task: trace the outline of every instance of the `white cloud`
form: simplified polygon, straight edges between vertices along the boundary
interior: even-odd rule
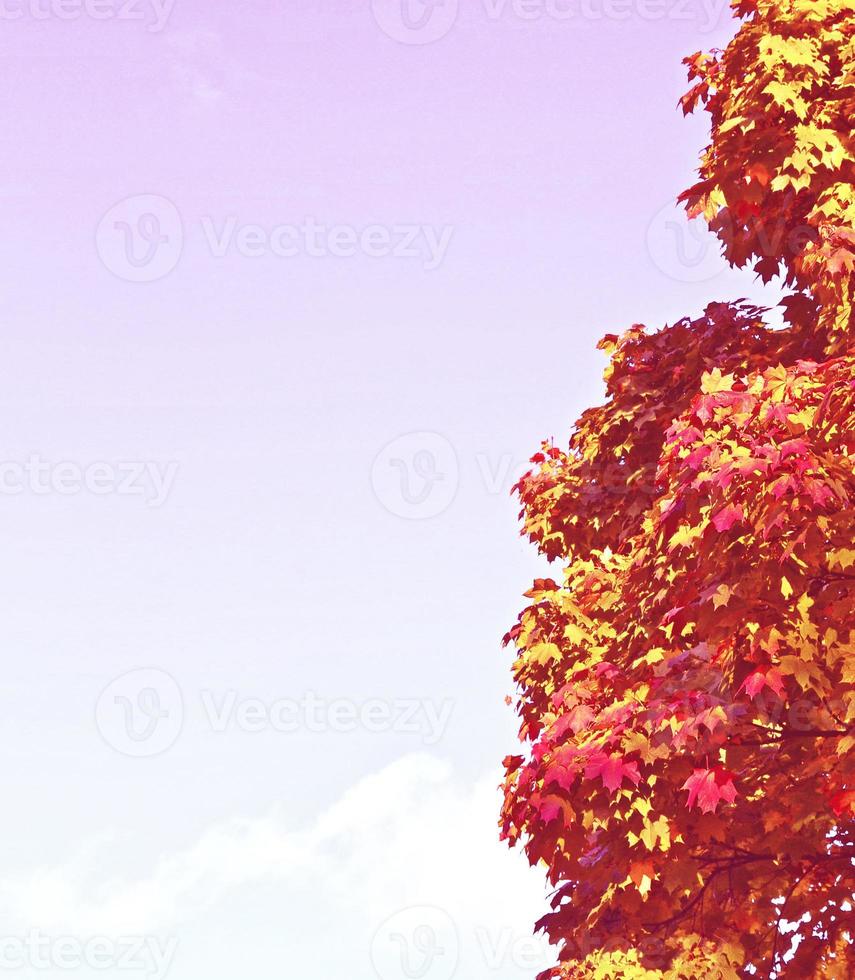
[[[473,786],[462,785],[444,762],[425,754],[404,757],[384,770],[359,781],[307,828],[294,828],[282,811],[226,821],[210,828],[199,840],[178,852],[162,856],[149,875],[133,879],[113,879],[96,850],[56,868],[44,868],[3,882],[0,895],[16,926],[67,935],[178,935],[217,915],[217,907],[239,894],[263,893],[275,884],[276,902],[297,905],[312,891],[337,920],[352,923],[363,956],[369,938],[386,919],[412,907],[434,907],[456,925],[463,959],[473,962],[495,959],[493,977],[532,976],[531,967],[544,968],[545,962],[518,962],[512,943],[525,940],[545,906],[542,874],[528,869],[521,855],[509,851],[497,841],[497,775],[488,776]]]
[[[208,105],[216,104],[225,97],[233,98],[244,91],[247,85],[262,83],[262,79],[255,71],[245,68],[229,51],[221,35],[213,31],[201,30],[179,32],[174,30],[167,35],[167,48],[171,51],[170,64],[170,74],[177,89],[197,102]]]

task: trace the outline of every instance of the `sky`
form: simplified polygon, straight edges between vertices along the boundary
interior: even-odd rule
[[[0,683],[4,800],[0,823],[0,967],[21,978],[115,976],[218,980],[244,975],[264,980],[522,980],[552,962],[531,927],[547,906],[543,877],[496,839],[501,758],[516,749],[509,653],[499,647],[542,563],[520,536],[510,488],[543,437],[566,441],[576,416],[602,398],[600,336],[642,321],[653,328],[702,311],[709,301],[747,297],[773,305],[778,297],[720,261],[714,243],[683,219],[673,200],[691,181],[707,132],[703,118],[684,120],[676,104],[686,85],[682,56],[724,44],[733,29],[723,0],[229,0],[0,0],[0,49],[5,71],[0,280],[3,301],[0,480],[4,668]]]

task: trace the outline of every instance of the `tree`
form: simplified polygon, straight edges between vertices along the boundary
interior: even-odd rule
[[[537,924],[560,949],[554,978],[848,978],[855,975],[855,244],[855,0],[736,0],[739,30],[726,51],[686,58],[692,88],[681,102],[686,113],[703,106],[711,118],[711,137],[696,184],[681,196],[691,215],[705,215],[731,264],[786,283],[786,330],[765,326],[765,310],[746,304],[710,304],[703,315],[652,332],[639,325],[600,342],[609,357],[606,404],[583,413],[565,450],[546,443],[518,485],[524,533],[563,573],[536,581],[517,623],[504,639],[518,650],[514,666],[522,752],[506,758],[502,837],[545,867],[554,890],[549,913]]]

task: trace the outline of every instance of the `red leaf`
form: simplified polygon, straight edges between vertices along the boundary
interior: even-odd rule
[[[744,512],[741,506],[732,504],[728,504],[713,517],[712,522],[719,533],[722,533],[731,529],[735,522],[744,521]]]
[[[734,802],[737,794],[732,775],[727,770],[716,768],[714,769],[695,769],[693,775],[688,778],[681,788],[689,792],[687,806],[690,810],[696,803],[702,812],[714,812],[721,800],[730,803]]]
[[[760,693],[765,686],[769,687],[781,698],[784,694],[784,688],[780,672],[774,668],[766,670],[759,669],[751,673],[743,682],[742,687],[752,700]]]
[[[561,807],[557,803],[551,802],[544,802],[539,809],[539,814],[542,820],[547,824],[557,819],[562,813]]]
[[[830,802],[834,813],[839,817],[849,813],[855,813],[855,790],[850,789],[848,790],[842,790],[832,796]]]
[[[620,789],[624,778],[629,778],[636,786],[641,779],[636,762],[624,762],[622,757],[617,752],[609,756],[604,753],[596,753],[585,768],[585,778],[590,779],[601,778],[604,786],[612,793]]]

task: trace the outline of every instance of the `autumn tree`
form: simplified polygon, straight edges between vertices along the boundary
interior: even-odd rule
[[[538,925],[559,948],[554,978],[851,978],[855,973],[855,259],[855,0],[737,0],[738,32],[726,50],[686,58],[691,86],[682,108],[709,112],[711,134],[696,184],[680,197],[692,216],[704,215],[730,262],[786,284],[786,330],[767,327],[763,308],[712,302],[703,315],[652,332],[641,326],[605,338],[607,402],[582,414],[565,449],[546,443],[517,487],[524,533],[562,572],[534,583],[527,606],[505,640],[518,650],[514,665],[522,751],[506,759],[502,836],[546,869],[553,890],[550,910]]]

